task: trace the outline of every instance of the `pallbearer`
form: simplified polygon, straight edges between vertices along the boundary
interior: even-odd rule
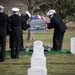
[[[14,13],[10,16],[11,24],[10,22],[11,28],[10,40],[11,54],[11,58],[19,58],[19,54],[20,48],[21,44],[20,46],[21,42],[21,36],[22,38],[21,34],[22,36],[22,27],[21,26],[22,22],[22,18],[20,14],[19,13],[19,8],[14,7],[13,9],[12,7],[12,12]]]
[[[7,22],[9,22],[9,18],[8,17],[4,12],[4,7],[2,6],[0,6],[0,62],[1,62],[5,60],[5,56],[6,44],[6,40],[7,28]]]

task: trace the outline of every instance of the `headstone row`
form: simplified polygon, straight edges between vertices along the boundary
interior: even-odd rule
[[[35,41],[34,44],[33,53],[31,59],[31,66],[28,70],[28,75],[47,75],[46,62],[46,58],[44,54],[44,50],[43,43],[42,41]]]

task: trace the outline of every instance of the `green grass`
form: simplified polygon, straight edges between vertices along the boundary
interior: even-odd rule
[[[50,44],[52,48],[53,33],[53,30],[52,29],[50,30],[45,31],[47,32],[41,33],[36,33],[34,34],[34,38],[35,40],[39,40],[43,41],[44,45]],[[70,49],[70,39],[73,37],[75,37],[75,29],[67,29],[67,30],[64,36],[63,45],[63,49]],[[25,30],[24,35],[24,43],[25,47],[27,44],[32,45],[33,45],[33,42],[35,41],[26,41],[27,33]]]
[[[24,31],[23,36],[24,42],[24,46],[29,45],[33,45],[33,43],[35,40],[39,40],[43,41],[44,45],[50,44],[52,48],[53,43],[52,45],[53,35],[53,29],[50,30],[45,31],[47,32],[41,33],[34,33],[34,41],[26,41],[27,35],[27,31]],[[63,49],[70,49],[70,39],[73,37],[75,37],[75,29],[67,29],[67,30],[64,36],[63,45]],[[8,51],[9,47],[9,36],[7,36],[7,47],[6,47]]]
[[[64,54],[66,53],[62,54],[63,53],[59,54],[61,53],[56,53],[52,54],[45,54],[46,58],[46,64],[47,72],[48,74],[46,75],[75,75],[75,55],[71,54]],[[19,59],[12,59],[11,60],[10,55],[6,55],[6,60],[4,62],[0,62],[0,75],[27,75],[27,71],[30,67],[31,57],[33,55],[29,54],[25,54],[21,55],[21,53]],[[44,45],[49,44],[52,46],[52,42],[53,30],[47,30],[47,32],[43,33],[36,33],[34,34],[35,40],[42,40],[44,43]],[[66,50],[70,49],[70,41],[71,37],[75,37],[75,29],[71,30],[67,30],[65,34],[63,45],[63,49],[68,49]],[[24,45],[29,44],[29,45],[33,45],[33,42],[35,41],[26,41],[27,33],[27,31],[25,31],[24,34]],[[9,43],[9,38],[7,36],[7,47]]]
[[[71,54],[47,54],[45,55],[46,57],[46,64],[47,72],[48,74],[46,75],[75,75],[75,56]],[[6,56],[6,58],[5,62],[0,63],[0,75],[27,75],[27,71],[30,67],[30,63],[31,55],[26,55],[28,54],[24,55],[20,55],[19,59],[11,59],[10,56]]]

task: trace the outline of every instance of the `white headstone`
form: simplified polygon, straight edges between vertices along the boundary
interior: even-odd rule
[[[46,68],[46,57],[40,56],[34,56],[36,57],[32,57],[31,60],[31,67],[39,67],[37,66],[41,67]]]
[[[29,68],[28,71],[28,75],[47,75],[47,69],[45,68],[40,67],[37,67],[33,68]]]
[[[44,51],[43,42],[38,40],[39,41],[34,41],[33,54],[33,55],[37,56],[42,55],[44,55]]]
[[[38,41],[34,41],[34,47],[42,46],[41,47],[43,46],[43,42],[39,40]]]
[[[35,41],[34,44],[33,53],[31,59],[31,66],[28,70],[28,75],[47,75],[46,62],[46,57],[44,55],[44,51],[43,42],[41,41]]]
[[[33,51],[33,55],[38,55],[36,56],[40,55],[38,56],[43,55],[44,55],[44,47],[38,46],[39,47],[35,46],[37,47],[34,46]]]
[[[74,54],[75,54],[75,37],[71,38],[71,53]]]

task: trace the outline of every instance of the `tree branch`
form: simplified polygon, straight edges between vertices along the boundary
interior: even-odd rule
[[[55,3],[56,3],[60,0],[56,0]]]
[[[29,1],[27,0],[20,0],[23,2],[28,6],[29,6]]]
[[[32,7],[33,8],[36,6],[38,6],[48,3],[45,1],[39,1],[35,3]]]

